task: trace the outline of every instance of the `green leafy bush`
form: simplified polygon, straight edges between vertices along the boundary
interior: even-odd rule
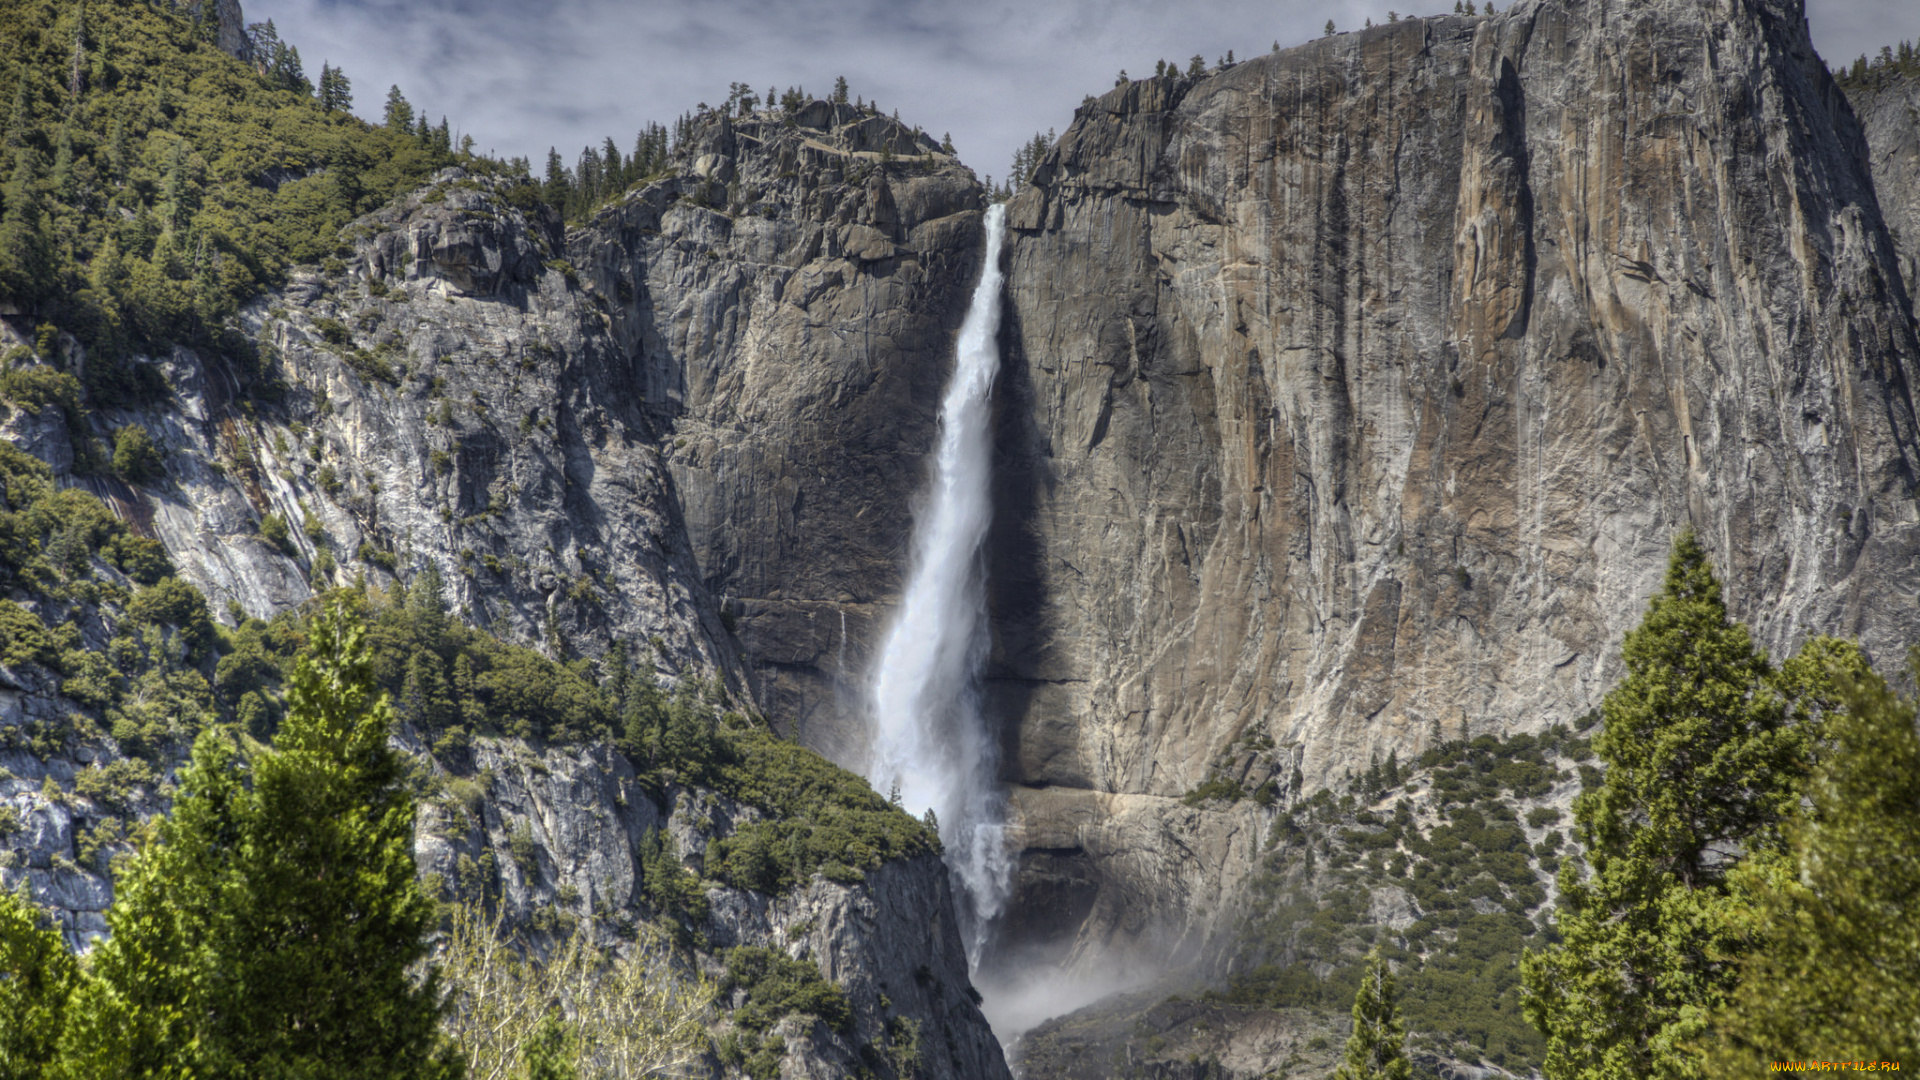
[[[215,639],[212,619],[204,597],[195,587],[176,577],[168,577],[136,593],[127,609],[128,618],[137,624],[171,627],[178,631],[190,658],[211,648]]]
[[[790,959],[775,950],[756,947],[738,947],[726,952],[726,973],[719,990],[723,996],[735,990],[745,991],[746,1003],[734,1012],[734,1021],[749,1032],[763,1033],[784,1017],[795,1013],[812,1015],[841,1033],[851,1032],[852,1012],[845,990],[825,980],[812,962]]]
[[[130,483],[143,484],[159,478],[163,473],[162,459],[151,436],[143,426],[135,424],[120,428],[115,432],[112,465],[115,472]]]
[[[289,527],[285,517],[277,513],[271,513],[262,518],[259,525],[260,537],[281,552],[291,555],[296,550],[293,546]]]

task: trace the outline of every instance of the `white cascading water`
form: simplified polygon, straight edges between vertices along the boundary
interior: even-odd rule
[[[916,513],[909,577],[870,680],[872,755],[868,774],[877,791],[897,791],[903,805],[917,815],[935,811],[949,869],[959,884],[971,960],[977,964],[987,927],[1007,898],[1010,864],[1004,842],[1004,806],[996,781],[996,748],[982,716],[977,675],[988,651],[982,546],[991,517],[989,395],[999,364],[997,341],[1003,276],[999,268],[1003,207],[996,204],[985,214],[986,248],[982,274],[961,327],[955,367],[942,404],[936,458],[925,500]]]

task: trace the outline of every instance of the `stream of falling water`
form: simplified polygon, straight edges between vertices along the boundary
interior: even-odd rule
[[[982,716],[978,676],[988,648],[982,546],[991,517],[989,396],[999,365],[997,342],[1003,276],[999,267],[1004,207],[995,204],[985,214],[986,248],[982,273],[960,331],[955,366],[942,403],[935,463],[924,500],[917,508],[907,583],[869,682],[872,757],[867,774],[877,790],[897,790],[901,803],[917,815],[934,810],[950,871],[956,881],[970,960],[977,964],[989,922],[999,913],[1008,893],[1010,862],[1004,840],[1004,803],[996,781],[996,748]]]

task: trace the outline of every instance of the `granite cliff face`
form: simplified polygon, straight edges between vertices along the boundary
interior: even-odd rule
[[[858,757],[858,729],[846,722],[809,724],[820,702],[834,709],[860,660],[829,667],[892,586],[950,342],[979,258],[982,188],[926,137],[882,116],[817,101],[792,121],[708,118],[674,174],[644,186],[569,235],[546,207],[516,198],[512,184],[455,170],[349,227],[333,257],[246,308],[240,323],[261,350],[263,380],[184,347],[150,358],[172,393],[146,408],[94,413],[87,436],[139,423],[161,448],[165,473],[138,488],[77,469],[75,435],[56,409],[12,413],[4,434],[158,540],[214,606],[268,617],[358,578],[385,585],[437,562],[460,617],[561,656],[596,655],[618,640],[665,682],[711,675],[844,758]],[[702,962],[717,976],[722,950],[750,944],[812,961],[848,994],[855,1018],[846,1033],[793,1017],[774,1030],[787,1046],[782,1075],[1006,1076],[1005,1062],[974,1001],[946,872],[934,857],[885,864],[854,886],[820,877],[782,897],[712,887]],[[756,812],[692,788],[652,804],[618,752],[477,743],[484,790],[470,803],[443,798],[423,809],[417,846],[423,873],[497,892],[515,922],[591,913],[648,919],[635,882],[639,838],[664,827],[696,869],[707,842]],[[42,752],[30,733],[77,710],[40,671],[0,672],[0,797],[21,826],[0,839],[0,884],[26,883],[79,947],[102,931],[113,891],[92,831],[106,820],[165,812],[165,797],[141,788],[126,806],[98,804],[75,787],[85,768],[120,756],[104,739]],[[25,343],[7,326],[0,348]],[[714,1058],[713,1076],[739,1074]]]
[[[1910,301],[1914,299],[1914,283],[1920,279],[1920,78],[1898,74],[1879,81],[1877,85],[1850,92],[1849,99],[1859,119],[1868,144],[1870,165],[1880,209],[1898,252],[1903,279],[1907,282]]]
[[[1005,359],[997,400],[989,714],[1000,721],[1021,869],[1003,946],[1070,960],[1120,948],[1194,957],[1225,940],[1275,808],[1386,755],[1471,732],[1533,730],[1586,713],[1618,675],[1617,646],[1657,582],[1673,533],[1691,523],[1713,550],[1736,610],[1777,653],[1823,631],[1858,636],[1882,659],[1917,637],[1914,245],[1920,242],[1920,121],[1910,85],[1848,103],[1821,65],[1793,0],[1523,0],[1498,16],[1409,19],[1193,76],[1136,81],[1087,104],[1010,208]],[[666,680],[713,671],[798,739],[851,766],[864,756],[859,685],[895,593],[954,336],[979,267],[984,189],[925,136],[879,115],[817,101],[790,117],[701,118],[671,170],[572,230],[503,182],[455,171],[349,228],[334,258],[244,312],[277,381],[249,386],[185,348],[157,358],[175,398],[97,422],[146,424],[167,451],[167,476],[144,490],[76,475],[64,427],[20,416],[10,435],[160,538],[208,598],[266,616],[364,572],[377,582],[436,560],[465,619],[573,656],[634,642]],[[811,914],[741,908],[773,940],[830,908],[859,926],[860,897],[808,893]],[[539,795],[533,784],[488,812],[558,815],[599,788]],[[937,873],[919,867],[898,910],[948,915]],[[1179,797],[1211,778],[1274,798],[1188,805]],[[592,878],[599,841],[583,832],[549,854]],[[294,523],[284,549],[258,535],[268,514]],[[908,933],[882,902],[866,934]]]
[[[1538,0],[1491,17],[1412,20],[1326,39],[1208,75],[1133,82],[1086,106],[1011,209],[1009,368],[999,430],[1002,489],[992,572],[997,642],[991,671],[1034,893],[1087,944],[1206,937],[1253,858],[1257,810],[1198,813],[1173,799],[1221,768],[1244,772],[1250,743],[1272,739],[1263,768],[1298,772],[1308,790],[1444,735],[1533,729],[1589,711],[1618,674],[1617,643],[1644,611],[1674,533],[1691,523],[1712,548],[1738,613],[1776,653],[1818,632],[1857,636],[1883,658],[1915,639],[1917,446],[1910,383],[1919,356],[1897,253],[1880,215],[1859,125],[1810,45],[1799,5],[1751,0],[1700,5]]]

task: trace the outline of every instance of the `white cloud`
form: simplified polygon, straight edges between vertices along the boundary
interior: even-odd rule
[[[247,18],[273,18],[283,37],[299,47],[312,76],[324,60],[344,67],[354,83],[358,112],[377,119],[388,84],[399,84],[416,107],[475,136],[477,149],[541,160],[551,144],[570,162],[581,147],[612,134],[625,148],[637,127],[725,97],[730,81],[746,81],[758,90],[799,84],[822,94],[843,74],[854,90],[937,135],[950,131],[963,159],[981,173],[1002,174],[1015,149],[1037,130],[1065,127],[1083,95],[1107,90],[1122,67],[1138,78],[1159,59],[1216,58],[1231,49],[1243,56],[1317,37],[1328,16],[1347,29],[1369,16],[1382,21],[1392,0],[1307,3],[1302,0],[792,0],[559,0],[546,4],[509,4],[494,0],[253,0]],[[1808,0],[1816,44],[1833,64],[1901,37],[1920,38],[1920,4],[1910,0]],[[1426,0],[1425,7],[1451,9],[1443,0]]]

